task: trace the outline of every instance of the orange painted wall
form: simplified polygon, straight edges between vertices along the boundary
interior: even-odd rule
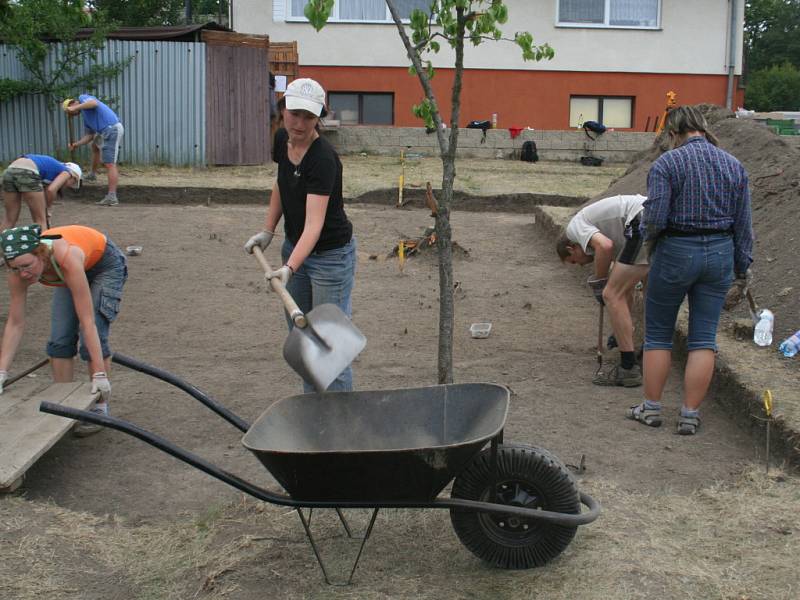
[[[634,98],[633,131],[644,131],[648,115],[652,129],[654,118],[663,114],[666,92],[676,91],[679,104],[711,103],[725,105],[728,78],[723,75],[698,75],[532,71],[502,70],[469,70],[464,73],[461,111],[459,123],[463,127],[468,121],[490,119],[493,112],[498,114],[498,128],[529,127],[544,130],[561,130],[569,128],[569,99],[571,95],[610,96],[630,96]],[[407,69],[391,67],[334,67],[300,66],[300,76],[317,79],[327,91],[356,92],[395,92],[395,125],[401,127],[420,127],[422,122],[411,114],[411,106],[423,99],[418,79],[409,75]],[[432,84],[446,120],[450,120],[449,95],[453,77],[453,69],[437,69]],[[734,107],[743,106],[744,90],[738,88],[738,77],[734,87]]]

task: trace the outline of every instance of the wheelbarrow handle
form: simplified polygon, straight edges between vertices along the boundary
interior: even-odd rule
[[[304,328],[308,325],[304,314],[300,309],[297,304],[280,279],[274,277],[268,280],[271,288],[279,297],[282,300],[291,320],[297,327]],[[263,269],[266,276],[273,271],[262,251],[260,247],[254,245],[253,252]]]

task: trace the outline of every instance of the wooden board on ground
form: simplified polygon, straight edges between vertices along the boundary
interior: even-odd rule
[[[92,384],[77,382],[52,384],[35,395],[27,395],[22,388],[11,388],[3,393],[0,408],[0,492],[10,492],[18,487],[27,469],[62,437],[74,424],[73,420],[39,412],[39,406],[42,400],[84,410],[91,406],[93,398],[90,392]]]

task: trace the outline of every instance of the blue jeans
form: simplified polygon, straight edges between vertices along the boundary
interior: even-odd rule
[[[105,252],[101,258],[86,274],[95,311],[94,319],[101,345],[103,358],[111,357],[111,351],[108,342],[110,323],[114,321],[119,311],[123,287],[128,275],[127,262],[124,255],[111,240],[107,240]],[[89,357],[80,329],[80,323],[75,310],[71,291],[66,287],[57,287],[54,292],[51,313],[51,333],[46,349],[47,355],[54,358],[71,358],[76,355],[78,342],[80,338],[80,357],[87,362]]]
[[[688,295],[689,309],[689,319],[688,350],[709,349],[716,350],[716,334],[720,316],[726,295],[734,279],[733,256],[733,239],[727,233],[686,237],[664,236],[658,241],[649,274],[645,310],[645,350],[662,349],[671,349],[677,315],[684,298]]]
[[[354,236],[346,245],[339,248],[313,253],[307,257],[302,265],[287,283],[287,290],[305,314],[318,305],[329,303],[338,306],[348,317],[352,316],[351,294],[354,284],[356,265],[356,240]],[[327,389],[331,391],[351,391],[353,387],[353,379],[352,368],[348,366]],[[289,240],[285,240],[282,247],[282,258],[284,265],[295,247]],[[316,391],[309,383],[304,381],[304,391],[308,393]],[[287,318],[290,330],[294,324]]]

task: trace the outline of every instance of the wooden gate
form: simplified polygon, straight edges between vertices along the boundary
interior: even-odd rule
[[[268,63],[269,40],[268,36],[261,36],[211,31],[203,31],[202,39],[206,44],[206,146],[208,163],[212,165],[237,165],[266,164],[270,159],[270,129]]]

